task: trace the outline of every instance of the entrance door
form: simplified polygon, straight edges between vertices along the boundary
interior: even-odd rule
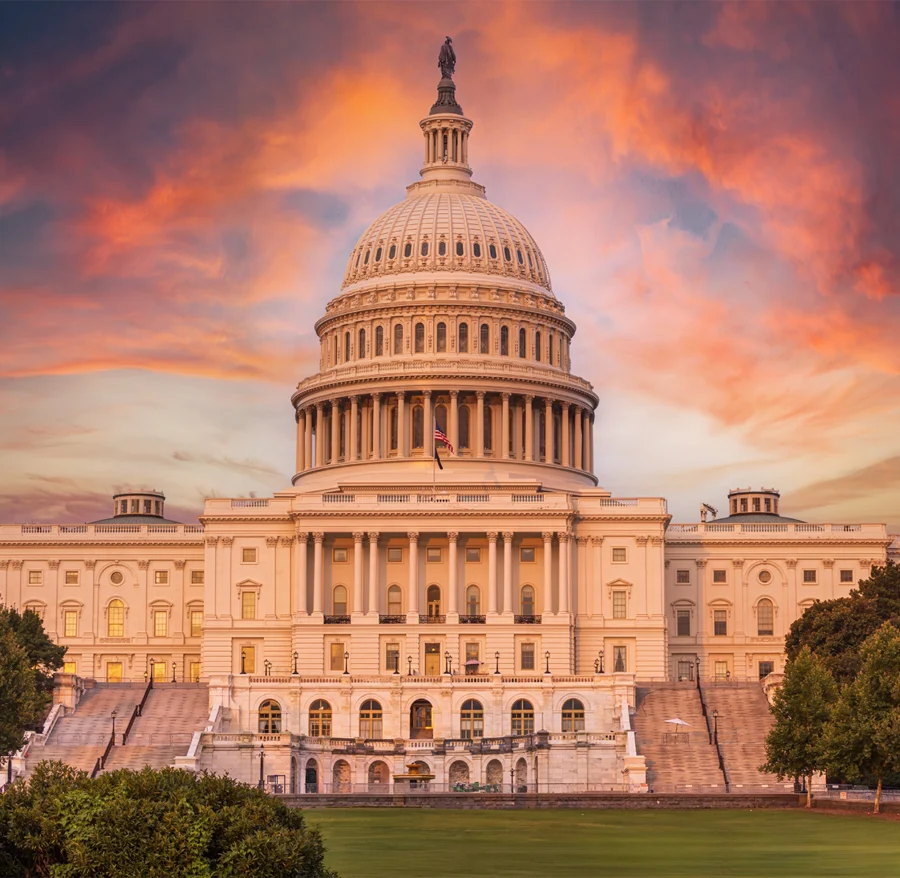
[[[439,676],[441,673],[440,661],[441,663],[440,647],[440,643],[425,643],[425,666],[424,671],[426,676]]]
[[[121,662],[107,662],[107,682],[114,683],[118,683],[122,682],[123,676],[123,666]]]
[[[410,719],[410,736],[414,739],[425,738],[429,739],[433,737],[432,704],[425,700],[418,700],[411,706]]]

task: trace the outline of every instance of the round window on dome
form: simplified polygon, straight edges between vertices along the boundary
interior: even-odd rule
[[[530,252],[531,251],[526,251],[527,258],[528,260],[529,268],[533,269],[533,265],[532,258]]]
[[[375,262],[380,262],[382,254],[382,248],[380,247],[376,250],[375,257]]]
[[[412,249],[412,245],[410,242],[406,242],[404,249],[404,257],[408,259],[411,255]]]
[[[388,260],[393,260],[396,255],[396,245],[392,244],[389,249],[388,256]]]
[[[497,259],[497,250],[495,244],[490,244],[489,249],[490,259]]]
[[[428,254],[428,242],[423,240],[420,251],[421,252],[421,256],[426,257]]]
[[[119,571],[114,571],[110,576],[110,582],[116,585],[121,584],[124,580],[124,575]]]
[[[445,256],[447,251],[446,241],[440,241],[438,245],[438,256]]]
[[[518,264],[523,265],[524,263],[523,256],[521,250],[517,249],[516,252]]]
[[[771,581],[772,575],[770,571],[766,569],[759,571],[758,578],[761,583],[767,583]]]
[[[464,256],[464,246],[462,241],[457,241],[456,246],[456,255],[460,257]]]
[[[481,246],[477,241],[473,245],[473,254],[475,258],[480,258],[482,254],[481,251]]]
[[[367,250],[365,254],[364,263],[366,266],[369,262],[370,251]]]
[[[359,251],[356,261],[355,265],[358,269],[362,253],[362,251]]]
[[[509,247],[504,247],[504,257],[507,262],[511,262],[512,260],[511,253]]]

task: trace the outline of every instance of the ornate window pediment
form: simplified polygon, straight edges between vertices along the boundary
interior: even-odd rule
[[[620,578],[607,582],[606,586],[608,594],[611,597],[613,591],[625,590],[630,598],[631,594],[631,591],[633,587],[633,583]]]
[[[258,595],[263,583],[250,579],[246,579],[236,583],[236,588],[239,592],[255,590]]]

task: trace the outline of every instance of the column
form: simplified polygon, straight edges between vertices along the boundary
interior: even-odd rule
[[[330,461],[331,465],[337,464],[339,459],[341,423],[341,405],[339,400],[333,400],[331,406],[331,456]]]
[[[583,429],[582,462],[582,469],[586,471],[590,471],[589,458],[590,432],[589,411],[583,408],[581,412]]]
[[[564,401],[561,405],[561,464],[566,467],[571,467],[570,442],[570,404]]]
[[[342,405],[342,419],[344,435],[343,459],[346,463],[350,459],[351,435],[352,422],[350,414],[350,408]]]
[[[312,453],[313,447],[312,443],[313,427],[313,413],[311,407],[305,407],[305,439],[304,452],[306,469],[311,469],[314,464],[312,457]]]
[[[586,429],[586,447],[587,469],[589,472],[593,472],[593,460],[594,456],[593,451],[593,419],[591,414],[587,412]]]
[[[448,550],[448,579],[447,610],[448,614],[454,614],[458,613],[458,593],[459,589],[458,558],[458,532],[448,532],[449,549]]]
[[[553,532],[543,532],[542,535],[544,546],[544,600],[543,613],[548,614],[553,614],[552,585],[552,548]]]
[[[372,393],[373,407],[372,423],[373,447],[373,458],[377,460],[382,458],[382,440],[383,434],[381,410],[381,393]]]
[[[361,446],[359,455],[361,460],[368,460],[370,455],[370,450],[372,446],[371,439],[371,407],[365,399],[360,410],[361,424]]]
[[[501,426],[501,440],[500,457],[504,459],[509,458],[510,437],[509,428],[509,409],[510,393],[503,393],[501,396],[502,401]]]
[[[408,532],[409,544],[409,571],[408,604],[408,616],[414,616],[417,623],[419,614],[418,605],[418,548],[419,532]]]
[[[525,395],[525,460],[530,461],[534,460],[534,432],[533,401],[534,397],[531,395]]]
[[[558,566],[558,580],[559,584],[558,593],[558,612],[561,614],[569,612],[569,535],[565,532],[558,532],[559,549]]]
[[[319,401],[316,405],[315,442],[316,467],[323,467],[325,456],[324,445],[325,440],[324,419],[324,403]]]
[[[397,394],[398,415],[397,419],[398,433],[398,457],[408,457],[408,446],[406,424],[406,410],[405,391],[398,391]]]
[[[498,532],[487,532],[489,555],[488,554],[489,572],[489,578],[488,613],[494,615],[498,613],[498,588],[497,565],[497,548]]]
[[[456,390],[450,390],[451,401],[450,414],[450,440],[457,454],[459,453],[459,434],[458,423],[459,405],[458,400],[459,392]]]
[[[522,420],[523,412],[521,403],[517,401],[513,405],[513,450],[512,457],[517,460],[521,458],[523,444],[522,425]]]
[[[484,458],[484,403],[485,391],[477,391],[476,395],[477,399],[476,414],[476,427],[475,431],[476,439],[476,457],[480,458]]]
[[[352,612],[355,615],[363,613],[363,541],[365,534],[362,532],[353,532],[354,546],[354,568]]]
[[[583,453],[582,430],[582,410],[580,406],[576,406],[574,412],[574,466],[579,469],[583,469]]]
[[[368,592],[368,604],[367,613],[370,615],[378,615],[378,546],[379,532],[369,532],[368,536],[369,544],[369,569]]]
[[[554,456],[553,404],[551,398],[544,398],[544,405],[545,429],[545,462],[553,464]]]
[[[302,410],[298,410],[297,415],[296,455],[296,472],[299,473],[305,469],[304,446],[305,436],[305,412]]]
[[[349,460],[356,461],[358,457],[358,444],[357,439],[358,435],[359,411],[359,395],[351,396],[350,425],[349,448]]]
[[[434,453],[434,434],[435,424],[432,406],[432,390],[423,390],[424,404],[423,433],[424,449],[426,457],[433,457]]]
[[[512,574],[513,568],[513,532],[503,532],[504,548],[503,613],[512,615],[515,611],[513,600]]]
[[[313,533],[314,543],[314,561],[313,594],[313,615],[321,615],[323,611],[323,571],[324,549],[323,545],[325,535],[322,531]]]
[[[308,540],[309,534],[305,532],[297,532],[297,549],[295,557],[295,590],[294,613],[305,616],[308,614],[307,605],[307,590],[308,584],[307,580],[308,560]]]

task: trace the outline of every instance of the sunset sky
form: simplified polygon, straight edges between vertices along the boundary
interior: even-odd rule
[[[422,163],[420,121],[435,99],[438,48],[449,33],[457,52],[457,97],[474,125],[470,154],[475,180],[528,227],[546,255],[556,294],[577,324],[572,367],[598,390],[595,458],[600,484],[620,496],[664,495],[676,521],[696,521],[702,500],[724,509],[728,488],[766,485],[781,489],[785,514],[823,522],[885,521],[900,531],[900,6],[890,4],[364,3],[3,4],[0,22],[0,521],[80,522],[110,514],[114,489],[153,486],[167,493],[169,517],[193,521],[207,496],[263,495],[289,485],[295,452],[291,389],[318,366],[314,322],[340,287],[348,253],[371,219],[401,199]]]

